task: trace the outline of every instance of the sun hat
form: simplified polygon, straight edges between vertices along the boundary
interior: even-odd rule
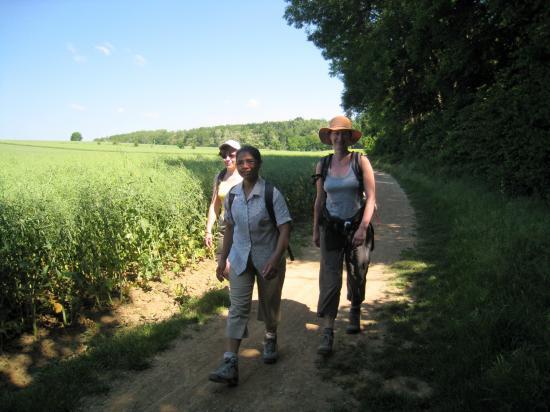
[[[354,144],[361,138],[362,134],[359,130],[353,129],[351,120],[345,116],[337,116],[329,121],[329,127],[319,129],[319,137],[322,142],[328,145],[332,145],[332,142],[330,140],[330,132],[333,131],[346,130],[351,131],[351,137],[349,140],[350,145]]]
[[[225,149],[231,148],[235,150],[239,150],[241,147],[240,143],[234,140],[227,140],[219,146],[219,150],[221,151]]]

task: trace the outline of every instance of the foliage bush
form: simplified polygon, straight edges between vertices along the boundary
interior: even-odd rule
[[[413,371],[438,387],[428,409],[469,410],[534,410],[548,404],[550,376],[547,366],[550,361],[550,330],[548,323],[550,316],[550,291],[548,287],[550,268],[550,218],[547,205],[539,200],[504,196],[467,180],[435,178],[431,175],[416,172],[414,167],[402,163],[396,166],[387,167],[406,189],[417,211],[419,230],[419,245],[402,263],[401,271],[415,300],[398,313],[400,321],[390,323],[397,336],[396,346],[387,351],[386,358],[399,359],[391,373]],[[403,339],[414,341],[410,348],[402,348]]]

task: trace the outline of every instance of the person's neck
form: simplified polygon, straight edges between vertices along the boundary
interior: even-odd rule
[[[335,148],[334,151],[334,156],[337,160],[341,160],[348,156],[350,152],[347,147],[342,147],[344,148]]]
[[[237,172],[238,174],[236,167],[232,167],[234,168],[225,168],[227,169],[227,173],[228,177],[230,177],[236,174]]]
[[[244,179],[243,182],[243,188],[246,194],[249,194],[257,182],[259,177],[257,177],[253,180],[249,179]]]

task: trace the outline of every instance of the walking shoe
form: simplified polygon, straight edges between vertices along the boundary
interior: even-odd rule
[[[263,359],[264,363],[268,364],[272,364],[276,362],[278,358],[277,344],[277,340],[276,336],[271,338],[266,337],[264,340]]]
[[[358,307],[351,307],[350,309],[349,318],[349,322],[346,328],[346,333],[349,334],[356,334],[360,332],[360,322],[361,310],[360,306]]]
[[[334,338],[333,329],[329,328],[325,328],[323,333],[321,336],[321,344],[318,346],[317,353],[324,356],[332,354],[332,350]]]
[[[238,361],[237,357],[231,357],[229,358],[225,358],[219,367],[213,372],[209,374],[209,380],[219,383],[226,383],[230,386],[234,386],[238,384]]]

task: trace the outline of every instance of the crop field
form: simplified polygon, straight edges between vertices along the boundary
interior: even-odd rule
[[[159,276],[165,268],[179,272],[208,254],[202,244],[207,206],[211,195],[214,175],[224,167],[217,155],[217,148],[180,148],[173,146],[161,146],[74,142],[0,142],[0,336],[8,338],[36,325],[37,320],[44,315],[55,316],[69,324],[84,307],[106,304],[132,283],[144,283]],[[264,159],[261,175],[272,182],[285,194],[295,222],[310,221],[314,190],[309,178],[321,152],[305,153],[273,151],[261,151]]]

